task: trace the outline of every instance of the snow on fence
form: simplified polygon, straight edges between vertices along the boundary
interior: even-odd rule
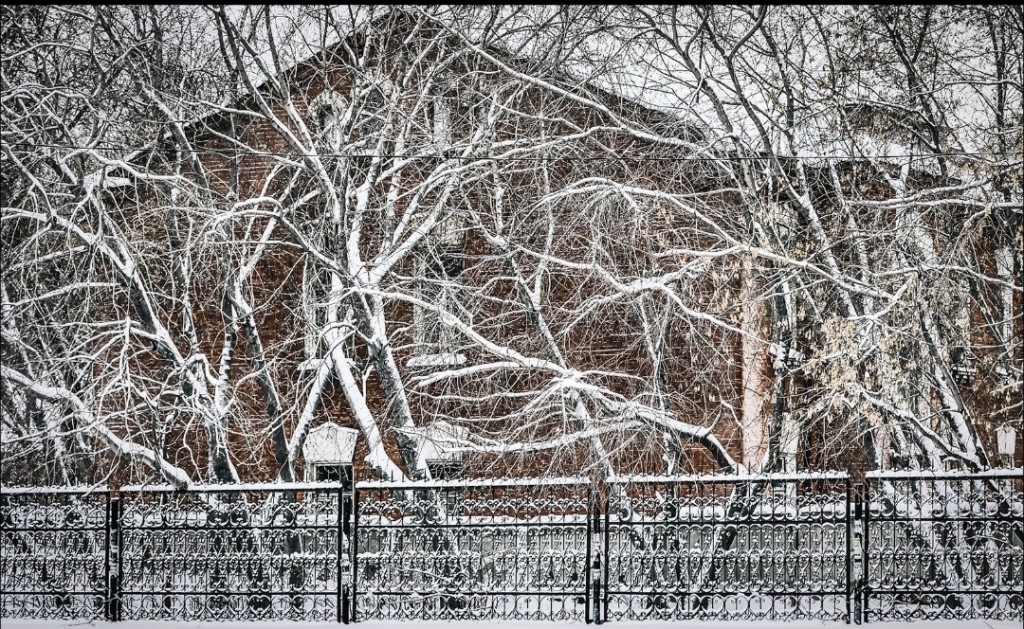
[[[1024,473],[1017,469],[974,474],[872,473],[858,486],[844,473],[749,476],[622,477],[599,485],[580,478],[389,483],[310,483],[211,486],[182,492],[169,487],[81,488],[0,488],[2,617],[105,619],[309,619],[348,622],[369,619],[533,619],[601,621],[660,619],[774,619],[811,618],[865,621],[928,618],[1022,618]]]
[[[864,537],[862,563],[865,567],[862,603],[867,619],[914,619],[967,618],[1010,619],[1021,618],[1024,601],[1024,493],[1024,474],[1020,469],[975,474],[895,473],[869,474],[866,480],[866,508],[863,514]]]
[[[109,617],[109,549],[110,493],[104,490],[91,492],[87,489],[70,490],[46,488],[39,492],[3,488],[0,497],[0,520],[2,524],[2,541],[0,545],[0,613],[4,617],[91,619]]]
[[[176,492],[161,488],[124,488],[119,492],[57,493],[2,489],[3,541],[1,545],[3,617],[209,620],[214,619],[304,619],[339,620],[343,612],[340,602],[349,561],[343,533],[350,496],[335,484],[283,489],[243,486]]]
[[[290,619],[337,620],[341,612],[339,601],[348,562],[342,529],[348,497],[339,487],[313,486],[306,489],[271,490],[255,488],[169,493],[142,489],[121,491],[120,546],[116,572],[120,575],[120,614],[125,619]]]
[[[605,609],[609,619],[777,619],[800,618],[846,619],[852,592],[849,565],[851,521],[849,517],[850,483],[846,474],[820,474],[803,476],[626,478],[611,485],[609,508],[605,514],[608,564]]]
[[[594,500],[589,479],[567,478],[542,483],[535,480],[456,483],[449,481],[430,486],[419,483],[360,483],[356,485],[357,540],[354,597],[355,619],[501,619],[591,620],[588,565],[593,557],[592,531],[588,521]]]

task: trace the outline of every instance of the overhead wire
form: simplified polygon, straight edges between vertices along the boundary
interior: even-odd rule
[[[244,156],[257,157],[287,157],[292,158],[315,157],[364,158],[378,157],[392,159],[434,159],[480,161],[549,161],[553,160],[570,161],[662,161],[677,162],[681,161],[718,162],[736,160],[811,160],[824,159],[847,160],[882,159],[905,159],[922,160],[940,157],[959,157],[985,161],[991,161],[1012,156],[1005,154],[981,154],[962,152],[946,152],[915,155],[895,154],[873,155],[758,155],[686,156],[671,156],[649,155],[636,157],[625,155],[564,155],[518,156],[455,155],[404,153],[363,153],[323,152],[309,153],[253,150],[249,151],[206,148],[185,148],[175,147],[172,151],[193,154],[232,157]],[[153,146],[133,147],[100,147],[53,144],[40,144],[24,142],[3,143],[12,146],[88,151],[113,151],[130,153],[151,150],[163,150]]]

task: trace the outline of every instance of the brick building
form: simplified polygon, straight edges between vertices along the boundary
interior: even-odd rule
[[[168,341],[135,340],[145,379],[166,384],[204,360],[210,391],[197,402],[180,403],[180,387],[168,385],[153,396],[177,411],[159,436],[130,412],[112,424],[193,477],[223,481],[318,477],[302,467],[306,434],[329,423],[355,431],[355,476],[614,474],[877,466],[864,435],[888,434],[864,414],[851,418],[820,405],[838,385],[813,370],[825,343],[822,323],[803,323],[803,305],[787,302],[780,289],[788,268],[756,247],[756,222],[769,215],[792,237],[791,250],[814,259],[804,217],[790,211],[779,192],[751,196],[737,187],[734,156],[716,147],[701,126],[580,81],[540,61],[474,45],[430,21],[395,11],[366,29],[285,70],[272,71],[235,49],[237,98],[187,123],[170,122],[163,142],[132,157],[131,168],[110,167],[97,181],[114,221],[156,252],[146,269],[154,316],[162,316]],[[1020,388],[1004,391],[995,377],[958,385],[988,449]],[[850,161],[837,168],[839,178],[870,203],[888,198],[878,172]],[[810,180],[825,230],[843,228],[827,167],[811,167]],[[970,356],[993,354],[989,322],[977,325],[970,350],[943,360],[967,371]],[[1011,292],[1001,311],[1011,347],[1020,337],[1020,292]],[[1001,279],[1009,268],[996,251],[983,251],[979,258]],[[102,311],[103,315],[142,309],[132,294]],[[963,298],[949,308],[967,308],[969,322],[985,318]],[[182,348],[180,365],[168,360],[170,345]],[[218,438],[225,462],[214,472]],[[999,360],[981,359],[996,377]],[[115,377],[97,367],[96,382]]]

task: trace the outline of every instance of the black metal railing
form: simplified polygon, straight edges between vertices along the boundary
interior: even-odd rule
[[[609,620],[754,619],[814,618],[838,620],[848,618],[851,593],[848,563],[851,522],[847,515],[850,492],[849,478],[844,473],[800,476],[624,478],[609,484],[609,508],[606,512],[608,573],[604,610]]]
[[[897,473],[869,474],[866,480],[867,495],[863,521],[864,539],[862,564],[865,570],[862,594],[865,619],[1019,619],[1024,605],[1024,503],[1021,498],[1024,479],[1019,472],[996,471],[968,476],[948,474]]]
[[[587,616],[587,573],[592,551],[588,522],[591,503],[589,480],[572,478],[523,481],[479,481],[431,483],[360,483],[356,489],[357,536],[354,572],[354,610],[356,619],[518,619],[585,620]]]
[[[306,619],[350,622],[368,619],[535,619],[595,622],[656,619],[827,619],[858,623],[885,620],[956,618],[1021,619],[1024,608],[1024,474],[1020,469],[969,474],[872,473],[858,486],[844,473],[738,476],[624,477],[600,485],[582,478],[359,483],[351,490],[334,483],[209,486],[184,492],[164,487],[128,487],[120,489],[0,488],[0,596],[2,617],[97,619]]]
[[[113,618],[116,600],[114,578],[110,573],[111,524],[112,516],[109,492],[52,488],[42,492],[4,489],[0,497],[0,521],[2,525],[2,541],[0,545],[0,613],[4,617],[35,617],[69,619],[92,619]]]
[[[120,491],[121,517],[117,526],[120,543],[116,572],[119,576],[121,616],[126,619],[290,619],[337,620],[342,612],[338,602],[344,595],[347,555],[343,537],[339,537],[339,526],[346,521],[347,496],[338,486],[317,488],[301,485],[286,489],[270,486],[204,488],[189,493],[136,488]]]

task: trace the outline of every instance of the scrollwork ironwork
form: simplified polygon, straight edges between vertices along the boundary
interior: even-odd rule
[[[614,484],[609,488],[607,618],[636,620],[808,618],[845,619],[848,610],[846,478],[802,481],[766,478],[740,481],[724,477],[697,479],[646,478]]]
[[[4,617],[82,619],[272,620],[411,619],[850,619],[885,620],[978,618],[1020,619],[1024,608],[1024,479],[1018,471],[973,474],[869,474],[865,491],[853,491],[845,474],[769,477],[690,477],[622,479],[606,484],[603,502],[590,481],[575,479],[453,483],[359,483],[352,494],[334,486],[206,488],[188,492],[124,488],[121,492],[0,488],[0,614]]]
[[[108,493],[104,492],[86,493],[59,492],[4,495],[0,501],[0,517],[3,523],[0,547],[0,597],[3,617],[28,618],[95,619],[104,617],[106,597],[106,534]]]
[[[586,603],[588,484],[534,486],[499,485],[480,487],[408,488],[398,485],[358,490],[358,537],[356,587],[356,609],[359,618],[402,619],[524,619],[583,620]]]
[[[201,492],[189,493],[145,492],[125,493],[121,520],[122,556],[120,564],[122,616],[127,619],[160,618],[184,620],[228,619],[295,619],[334,620],[337,614],[339,549],[345,551],[338,539],[341,490],[312,499],[301,499],[292,492]]]
[[[1019,619],[1024,611],[1024,491],[1024,478],[1009,473],[974,478],[956,474],[941,476],[878,475],[868,480],[870,507],[867,514],[865,605],[868,620],[965,619]]]

